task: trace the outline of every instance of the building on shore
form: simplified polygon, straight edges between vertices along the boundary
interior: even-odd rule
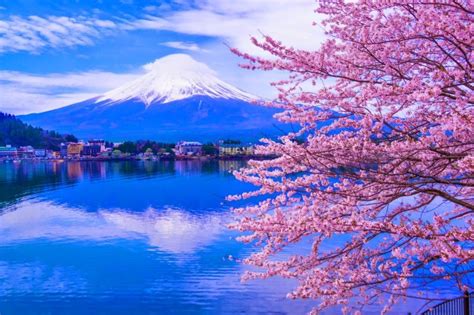
[[[93,157],[102,156],[102,153],[106,152],[107,150],[104,140],[98,140],[94,139],[84,143],[82,141],[77,143],[73,142],[61,143],[60,148],[59,155],[64,158],[72,158],[89,157]]]
[[[100,147],[101,152],[105,151],[106,145],[106,144],[105,140],[101,139],[92,139],[87,142],[90,145],[95,145]]]
[[[68,144],[70,143],[61,143],[60,145],[60,149],[59,153],[60,157],[64,158],[67,157],[67,152]]]
[[[228,144],[223,143],[219,144],[219,156],[222,157],[243,156],[251,156],[255,154],[254,146],[249,144],[242,144],[238,143]]]
[[[44,158],[48,157],[48,151],[50,150],[42,149],[34,149],[34,156],[38,158]]]
[[[70,158],[79,158],[83,149],[84,145],[83,143],[69,143],[67,146],[67,157]]]
[[[145,152],[143,154],[143,159],[150,160],[154,158],[155,156],[153,150],[151,148],[147,148]]]
[[[17,158],[18,156],[18,151],[16,147],[12,147],[11,145],[7,145],[5,146],[0,146],[0,158]]]
[[[84,144],[83,148],[81,152],[81,156],[90,156],[94,157],[99,155],[101,152],[100,146],[91,144]]]
[[[47,157],[51,159],[57,159],[61,158],[61,155],[59,151],[52,151],[48,150],[47,153]]]
[[[30,159],[35,157],[35,149],[31,146],[20,146],[18,149],[18,157],[24,159]]]
[[[103,152],[105,151],[105,142],[92,141],[88,141],[90,142],[84,144],[81,152],[81,156],[90,156],[94,157],[98,156]]]
[[[181,156],[198,156],[202,155],[202,150],[203,144],[199,142],[191,141],[181,141],[177,143],[175,147],[175,151],[176,155]]]
[[[11,158],[18,159],[54,159],[60,157],[59,153],[51,150],[39,148],[39,149],[34,148],[31,146],[27,146],[13,147],[10,145],[5,146],[0,146],[0,159],[13,159]]]

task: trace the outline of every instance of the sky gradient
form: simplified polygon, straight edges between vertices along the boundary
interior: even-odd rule
[[[263,54],[249,42],[252,35],[268,34],[294,47],[309,49],[316,48],[323,38],[323,32],[311,24],[318,18],[314,12],[315,4],[313,0],[253,0],[141,1],[132,0],[112,1],[64,1],[0,0],[0,104],[0,111],[16,114],[39,112],[71,104],[103,93],[137,77],[145,72],[142,66],[171,53],[186,53],[207,64],[219,74],[220,78],[255,95],[272,97],[275,93],[268,82],[278,79],[278,74],[250,72],[238,68],[239,59],[231,54],[228,47],[235,47],[254,54]]]

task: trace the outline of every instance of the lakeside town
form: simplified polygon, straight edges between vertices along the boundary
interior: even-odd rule
[[[55,150],[40,148],[36,148],[30,145],[26,146],[14,146],[10,145],[0,146],[0,161],[43,160],[128,160],[132,159],[147,160],[162,160],[203,159],[238,159],[261,158],[262,156],[255,154],[255,145],[235,140],[221,140],[216,143],[208,143],[204,144],[196,141],[180,141],[175,144],[158,144],[154,142],[147,141],[137,142],[110,142],[100,139],[92,139],[94,140],[60,143],[59,150]]]

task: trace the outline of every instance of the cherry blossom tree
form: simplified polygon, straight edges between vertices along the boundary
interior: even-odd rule
[[[238,219],[231,227],[243,232],[240,240],[256,244],[258,250],[243,262],[259,268],[245,274],[244,279],[282,277],[298,280],[294,290],[288,294],[290,298],[316,299],[314,313],[337,305],[346,313],[361,313],[368,304],[383,304],[382,313],[386,313],[393,305],[409,297],[433,302],[434,293],[422,289],[431,287],[447,287],[461,291],[473,290],[474,227],[474,5],[469,1],[333,1],[319,3],[316,11],[324,16],[324,21],[316,26],[324,28],[327,38],[315,52],[289,47],[269,36],[252,38],[253,43],[267,53],[268,57],[253,56],[234,49],[234,53],[246,59],[242,67],[253,70],[288,72],[288,79],[272,83],[279,91],[278,99],[265,105],[283,109],[275,118],[298,127],[275,140],[263,139],[257,153],[277,156],[272,159],[250,162],[248,167],[236,172],[236,178],[257,185],[257,189],[228,199],[260,198],[248,206],[237,209]]]

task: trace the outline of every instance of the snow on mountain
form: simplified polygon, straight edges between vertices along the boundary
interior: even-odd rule
[[[205,64],[198,62],[188,55],[184,54],[172,54],[157,60],[154,62],[145,66],[148,71],[145,75],[133,81],[106,93],[96,99],[96,103],[103,103],[104,106],[111,105],[128,100],[139,100],[144,103],[147,107],[154,103],[167,103],[188,98],[194,96],[206,96],[217,99],[234,99],[248,102],[257,99],[257,97],[243,91],[217,78],[216,73]]]

